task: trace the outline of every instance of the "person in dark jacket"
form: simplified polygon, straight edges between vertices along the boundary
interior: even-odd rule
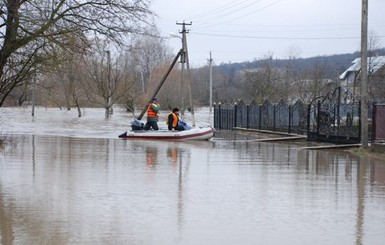
[[[150,128],[154,128],[152,129],[157,130],[159,129],[157,122],[158,122],[158,115],[160,108],[160,106],[157,98],[153,98],[151,102],[149,104],[147,110],[147,121],[144,127],[144,130],[150,130]]]
[[[169,114],[167,120],[168,128],[169,130],[173,130],[182,131],[186,129],[184,127],[180,125],[179,110],[178,108],[175,108],[171,111],[173,112]]]

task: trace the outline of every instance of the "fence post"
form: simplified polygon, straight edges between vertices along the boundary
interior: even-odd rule
[[[292,117],[292,107],[293,107],[292,105],[288,105],[289,116],[288,127],[288,132],[290,135],[291,131]]]
[[[218,113],[218,109],[216,104],[214,101],[214,112],[213,121],[212,121],[214,124],[214,128],[219,128],[217,127],[218,125],[218,118],[217,120]]]
[[[338,87],[338,93],[337,110],[336,112],[337,116],[336,114],[337,122],[337,143],[339,142],[340,128],[340,114],[341,98],[341,87]],[[335,125],[335,122],[334,123]]]
[[[237,119],[238,110],[238,106],[236,102],[234,104],[234,127],[232,129],[235,127],[237,127],[237,121],[238,117]]]
[[[259,109],[259,116],[258,120],[259,122],[258,129],[261,130],[261,126],[262,120],[261,121],[262,113],[261,107],[262,106],[258,105]]]
[[[222,124],[221,126],[222,122],[221,124],[222,118],[222,113],[221,106],[221,102],[219,102],[218,105],[218,128],[221,129],[222,129]]]
[[[309,139],[310,127],[310,118],[311,108],[311,104],[312,103],[308,104],[307,113],[307,136]]]
[[[320,115],[321,105],[320,101],[318,101],[317,106],[317,121],[316,119],[317,125],[317,138],[319,137],[320,131]]]
[[[246,108],[246,128],[250,128],[250,126],[249,123],[250,125],[249,119],[250,109],[250,105],[247,105]]]
[[[273,131],[276,131],[276,105],[273,105]]]

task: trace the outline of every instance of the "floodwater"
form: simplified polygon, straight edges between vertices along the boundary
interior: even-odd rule
[[[210,141],[198,142],[177,142],[130,140],[121,140],[116,137],[128,128],[132,116],[117,108],[111,118],[105,119],[103,109],[84,109],[85,116],[78,119],[75,111],[39,108],[32,119],[30,108],[0,108],[0,122],[1,134],[11,140],[0,155],[0,240],[2,245],[21,244],[83,244],[198,245],[313,244],[385,244],[385,161],[354,156],[340,151],[314,151],[301,149],[302,144],[282,142],[258,142],[259,135],[248,135],[230,132],[220,133]],[[210,121],[207,110],[198,110],[196,114],[198,124]]]

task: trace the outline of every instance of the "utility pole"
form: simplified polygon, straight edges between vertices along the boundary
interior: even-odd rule
[[[210,56],[208,60],[209,62],[209,104],[210,114],[212,111],[212,64],[213,60],[212,57],[212,53],[211,51],[209,52]]]
[[[110,57],[110,51],[108,50],[106,51],[107,55],[107,64],[108,68],[107,73],[107,90],[107,102],[106,115],[107,117],[110,113],[110,109],[111,95],[111,80],[110,76],[111,74]]]
[[[34,79],[33,77],[32,93],[32,110],[31,114],[33,118],[35,114],[35,104],[36,86],[37,74],[35,70]]]
[[[187,65],[188,79],[188,84],[189,96],[190,106],[192,118],[192,126],[195,127],[195,119],[193,103],[192,94],[191,81],[191,77],[189,63],[188,51],[187,46],[187,42],[186,33],[188,32],[186,29],[186,25],[192,25],[192,22],[188,23],[186,23],[183,21],[182,23],[178,22],[175,24],[180,25],[182,25],[182,31],[180,32],[182,35],[182,51],[181,62],[182,64],[186,63]],[[183,75],[183,71],[182,69],[182,73]],[[183,65],[182,68],[184,67]],[[183,109],[182,112],[183,114]]]
[[[185,42],[182,34],[182,52],[180,57],[181,69],[181,82],[180,91],[181,107],[181,111],[183,117],[185,110],[184,93],[183,91],[184,87],[184,79],[185,61]]]
[[[368,78],[367,55],[367,42],[368,36],[367,32],[368,26],[368,0],[362,0],[362,7],[361,38],[361,117],[361,142],[363,148],[368,148],[368,118],[367,89]]]

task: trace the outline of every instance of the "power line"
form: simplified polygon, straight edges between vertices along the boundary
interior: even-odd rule
[[[222,14],[222,15],[210,17],[213,18],[215,17],[217,19],[224,17],[228,17],[228,16],[236,13],[252,6],[256,4],[257,4],[263,0],[258,0],[260,1],[256,1],[248,4],[235,9],[232,9],[226,13]],[[197,22],[201,22],[203,20],[197,20]]]
[[[340,34],[342,30],[350,30],[357,31],[357,27],[346,27],[346,28],[334,26],[331,28],[308,29],[304,28],[302,29],[297,27],[301,27],[299,26],[291,26],[296,28],[292,29],[283,27],[279,29],[277,27],[276,29],[270,28],[266,29],[265,27],[261,28],[258,26],[250,26],[250,28],[243,29],[241,28],[245,26],[240,26],[240,27],[233,29],[226,28],[225,30],[219,29],[206,29],[205,32],[214,33],[222,32],[231,33],[235,34],[242,35],[242,33],[246,33],[250,34],[251,32],[255,33],[264,34],[278,33],[280,34],[289,33],[294,34],[299,33],[299,32],[303,34],[306,33],[312,33],[316,32],[319,36],[320,32],[330,31],[338,31]],[[251,29],[252,27],[252,31],[250,31]]]
[[[214,26],[226,24],[242,18],[246,17],[255,13],[263,10],[281,2],[283,0],[278,0],[274,2],[257,9],[255,9],[245,14],[235,17],[231,19],[222,21],[223,22],[218,22],[208,23],[205,25],[200,26],[201,28],[205,28]],[[260,2],[261,1],[258,1],[253,3],[236,10],[230,13],[231,14],[235,13],[239,11],[247,8],[250,7],[250,6]],[[225,16],[228,17],[228,15]]]
[[[208,16],[217,14],[237,6],[249,1],[250,0],[246,0],[239,2],[240,1],[235,1],[229,4],[226,4],[218,7],[214,9],[194,16],[192,16],[188,19],[204,18]]]
[[[231,19],[223,23],[228,23],[238,19],[243,18],[250,15],[263,10],[272,6],[282,1],[283,0],[278,0],[274,2],[263,7],[256,10],[252,11],[247,14]]]
[[[257,36],[249,36],[233,35],[221,34],[209,33],[191,32],[191,34],[207,36],[211,36],[226,37],[235,38],[254,39],[258,39],[277,40],[341,40],[356,39],[360,39],[360,37],[359,36],[351,37],[277,37]],[[383,39],[385,36],[376,36]]]

